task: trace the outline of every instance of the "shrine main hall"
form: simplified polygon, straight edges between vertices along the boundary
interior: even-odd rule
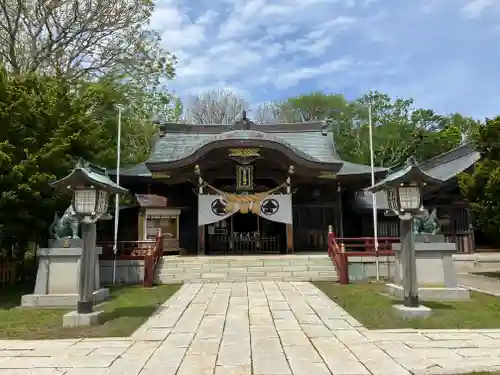
[[[144,163],[120,169],[120,185],[129,189],[133,197],[132,202],[120,209],[118,238],[122,241],[139,241],[153,239],[160,227],[164,235],[164,251],[189,255],[291,253],[295,251],[326,251],[327,229],[330,224],[339,237],[373,236],[371,196],[363,190],[371,184],[371,167],[342,160],[337,153],[333,136],[326,123],[322,121],[257,125],[245,117],[232,125],[197,125],[174,123],[160,123],[160,133],[149,159]],[[447,166],[456,169],[448,178],[449,191],[457,191],[453,176],[471,166],[458,162],[475,150],[460,148],[448,155],[436,158],[427,170],[432,174],[437,164],[436,177]],[[398,219],[384,215],[387,203],[384,197],[378,196],[378,236],[395,236],[399,234]],[[384,168],[375,168],[376,180],[384,177],[389,171]],[[112,239],[112,228],[102,233],[101,240]],[[116,176],[116,171],[109,171],[109,175]],[[450,228],[458,227],[452,222]]]

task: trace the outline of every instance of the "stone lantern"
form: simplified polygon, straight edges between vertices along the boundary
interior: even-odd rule
[[[59,190],[72,192],[72,205],[75,214],[80,219],[82,236],[82,248],[80,257],[78,285],[78,295],[77,310],[64,316],[63,321],[63,326],[75,326],[95,324],[98,320],[99,312],[93,313],[93,294],[95,286],[96,260],[96,222],[107,213],[109,194],[125,193],[127,190],[114,183],[108,176],[105,169],[80,159],[71,174],[51,184]]]
[[[401,255],[399,259],[402,264],[402,281],[404,306],[394,306],[405,315],[410,316],[430,315],[430,309],[420,305],[417,279],[417,275],[414,234],[412,228],[412,219],[424,211],[423,202],[423,190],[426,185],[436,185],[441,183],[441,181],[430,176],[420,169],[412,156],[407,161],[405,167],[399,171],[391,174],[381,181],[373,186],[367,189],[373,193],[383,190],[386,194],[389,207],[392,212],[400,218]]]

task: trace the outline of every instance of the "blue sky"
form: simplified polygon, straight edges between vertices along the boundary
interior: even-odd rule
[[[177,78],[168,85],[182,98],[213,88],[230,88],[243,96],[254,106],[266,101],[277,100],[313,91],[343,93],[350,100],[370,90],[380,90],[394,97],[414,98],[418,107],[431,108],[441,113],[457,112],[479,118],[500,114],[500,0],[157,0],[152,26],[161,32],[165,48],[178,56]]]

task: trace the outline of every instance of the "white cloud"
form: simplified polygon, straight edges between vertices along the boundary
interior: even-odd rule
[[[255,82],[263,82],[276,87],[289,87],[299,84],[302,80],[316,77],[320,71],[336,64],[331,62],[315,65],[310,62],[307,68],[299,61],[321,57],[330,50],[338,35],[353,26],[358,21],[355,17],[340,13],[332,16],[326,12],[336,0],[220,0],[201,7],[202,2],[184,3],[172,1],[158,3],[152,22],[153,27],[161,31],[164,47],[179,57],[177,77],[173,84],[177,92],[192,92],[193,87],[209,87],[221,82],[228,83],[245,82],[253,86]],[[273,68],[281,66],[279,71]],[[255,79],[249,79],[253,74]]]
[[[478,113],[471,107],[476,106],[484,112],[496,102],[491,96],[494,92],[489,86],[483,90],[491,97],[477,105],[483,85],[495,80],[487,75],[495,71],[483,67],[483,60],[496,61],[494,32],[500,23],[500,15],[490,10],[500,9],[500,0],[425,0],[414,2],[390,0],[159,0],[151,24],[162,33],[164,47],[178,56],[177,78],[168,84],[182,97],[212,88],[230,88],[244,95],[249,101],[258,102],[291,96],[304,92],[324,89],[331,92],[343,92],[350,97],[357,96],[370,89],[388,90],[392,94],[405,97],[414,96],[417,102],[436,104],[436,110],[458,111],[462,105],[471,113]],[[484,17],[496,18],[488,23]],[[469,97],[468,91],[474,91],[476,95]],[[494,73],[494,77],[500,79],[500,73]],[[474,69],[471,64],[482,66]]]
[[[466,5],[462,8],[462,11],[466,17],[475,18],[480,16],[486,9],[495,5],[498,1],[499,0],[469,0]]]
[[[351,59],[347,57],[335,61],[327,62],[314,66],[305,66],[288,71],[289,72],[278,73],[272,83],[279,89],[285,89],[294,86],[301,81],[306,79],[310,79],[331,74],[333,72],[345,70],[355,62]]]

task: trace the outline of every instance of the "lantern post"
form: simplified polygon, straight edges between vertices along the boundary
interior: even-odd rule
[[[61,191],[68,191],[72,193],[72,205],[75,212],[81,220],[82,242],[82,249],[80,261],[78,283],[78,298],[76,314],[70,313],[71,323],[66,324],[63,318],[63,325],[69,325],[73,326],[94,324],[93,318],[87,317],[93,313],[93,296],[95,280],[96,244],[96,222],[107,214],[109,196],[113,193],[117,194],[126,192],[127,190],[114,183],[107,174],[105,169],[80,159],[73,170],[68,176],[52,183],[54,187]]]
[[[412,156],[406,162],[405,166],[400,170],[391,174],[381,181],[367,189],[373,193],[380,191],[386,192],[389,209],[400,218],[400,233],[401,245],[403,252],[403,283],[404,307],[410,309],[418,308],[421,306],[419,301],[414,236],[412,228],[412,221],[414,216],[419,214],[424,210],[423,203],[423,190],[426,185],[436,185],[441,183],[441,181],[430,176],[423,171],[418,165]]]

